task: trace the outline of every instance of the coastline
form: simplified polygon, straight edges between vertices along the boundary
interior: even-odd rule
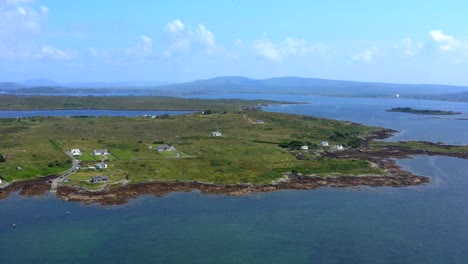
[[[429,183],[430,179],[424,176],[416,175],[403,169],[397,165],[394,159],[399,158],[407,159],[414,155],[439,155],[456,157],[468,159],[468,154],[431,152],[426,150],[407,149],[400,147],[393,147],[387,151],[377,151],[354,149],[350,149],[338,152],[328,152],[323,155],[327,157],[340,159],[347,158],[355,158],[369,161],[375,166],[384,170],[387,175],[332,175],[327,177],[288,173],[278,181],[266,184],[230,184],[226,185],[193,181],[188,182],[172,181],[156,181],[143,183],[127,184],[117,188],[98,190],[88,190],[78,186],[60,185],[57,190],[56,197],[62,200],[79,202],[86,204],[114,205],[127,203],[131,199],[144,195],[163,196],[173,192],[188,192],[197,190],[204,194],[225,195],[246,195],[257,192],[271,192],[281,190],[310,190],[322,187],[341,188],[365,186],[374,187],[394,187],[415,186]],[[50,180],[56,176],[48,176],[37,179],[15,182],[0,188],[0,200],[15,192],[28,197],[46,195],[50,188]],[[363,141],[366,147],[370,141],[384,139],[390,137],[397,131],[389,129],[381,129],[369,136]]]

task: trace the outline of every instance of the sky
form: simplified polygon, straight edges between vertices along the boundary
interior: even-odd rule
[[[444,84],[468,86],[468,0],[447,0],[443,1],[427,0],[366,0],[341,1],[335,0],[197,0],[133,0],[84,0],[76,1],[54,0],[0,0],[0,81],[23,81],[36,78],[46,78],[61,82],[102,82],[147,81],[183,82],[220,76],[243,76],[260,79],[273,77],[292,76],[374,82]]]

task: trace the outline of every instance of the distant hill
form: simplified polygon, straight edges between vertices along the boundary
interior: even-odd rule
[[[73,88],[132,88],[141,87],[139,88],[148,87],[152,87],[162,85],[167,85],[172,84],[167,82],[149,81],[138,81],[116,82],[82,82],[60,83],[49,79],[43,78],[39,78],[35,79],[30,79],[20,83],[19,84],[23,86],[30,87],[50,87]]]
[[[239,76],[225,76],[183,83],[168,84],[163,82],[126,82],[106,83],[102,82],[86,83],[75,82],[71,83],[59,83],[46,79],[32,79],[19,84],[13,83],[0,83],[0,93],[35,94],[35,95],[46,94],[107,95],[158,95],[177,96],[186,95],[251,93],[260,94],[284,94],[338,96],[349,97],[394,97],[437,100],[468,101],[468,87],[464,86],[413,84],[400,84],[331,80],[314,78],[286,77],[263,79],[255,79]]]
[[[30,79],[20,83],[21,85],[31,87],[44,87],[49,86],[53,87],[60,86],[60,84],[52,80],[43,78],[38,78],[34,79]]]
[[[78,82],[66,83],[61,85],[62,87],[75,88],[138,88],[142,89],[147,88],[151,88],[157,86],[163,85],[167,85],[172,84],[168,82],[148,81],[129,81],[127,82]]]
[[[237,76],[228,76],[209,79],[163,86],[159,86],[158,89],[165,90],[171,90],[176,89],[180,91],[191,92],[197,91],[201,92],[218,93],[286,93],[291,94],[345,96],[395,96],[396,94],[429,95],[468,92],[468,87],[443,85],[405,84],[378,83],[347,81],[331,80],[312,78],[289,77],[273,78],[260,80]]]
[[[24,86],[13,82],[0,82],[0,91],[3,90],[15,90],[19,89],[24,88]]]

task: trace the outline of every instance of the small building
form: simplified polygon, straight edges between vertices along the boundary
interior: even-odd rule
[[[212,132],[212,136],[214,137],[218,137],[222,136],[222,133],[217,131],[213,131],[215,132]]]
[[[260,106],[241,106],[240,110],[243,111],[261,111],[262,109],[262,107]]]
[[[70,155],[74,156],[78,156],[82,155],[80,149],[71,149],[70,154]]]
[[[97,149],[93,150],[93,155],[97,156],[104,155],[108,155],[109,153],[107,149]]]
[[[93,176],[91,180],[91,182],[95,183],[98,182],[106,182],[108,181],[108,177],[106,176]]]
[[[3,181],[1,180],[3,179],[0,179],[0,183],[1,185]]]
[[[327,141],[323,141],[319,144],[324,147],[328,147],[329,146],[329,142]]]
[[[333,150],[338,151],[344,150],[344,147],[341,145],[335,145],[334,147],[333,145]]]
[[[265,124],[265,121],[263,120],[256,120],[256,124]]]
[[[157,151],[159,152],[164,151],[172,151],[177,150],[171,145],[161,145],[157,147]]]
[[[102,162],[98,163],[95,165],[95,168],[100,169],[104,169],[108,167],[106,163]]]
[[[307,145],[303,145],[305,146],[301,146],[300,149],[303,150],[308,150],[309,149]]]

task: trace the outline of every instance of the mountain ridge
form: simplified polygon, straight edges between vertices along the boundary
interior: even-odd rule
[[[159,82],[139,82],[140,86],[135,82],[101,83],[74,83],[62,84],[46,79],[35,79],[19,83],[5,82],[0,84],[0,93],[10,93],[24,95],[56,94],[99,95],[104,95],[118,92],[122,95],[162,95],[177,96],[213,94],[282,94],[305,95],[340,96],[351,97],[395,97],[404,96],[405,98],[426,99],[462,101],[468,101],[468,86],[461,86],[430,84],[405,84],[370,82],[365,82],[296,77],[292,76],[257,79],[241,76],[220,76],[212,78],[195,80],[188,82],[170,84]],[[30,86],[35,83],[40,84],[51,84],[45,85]]]

